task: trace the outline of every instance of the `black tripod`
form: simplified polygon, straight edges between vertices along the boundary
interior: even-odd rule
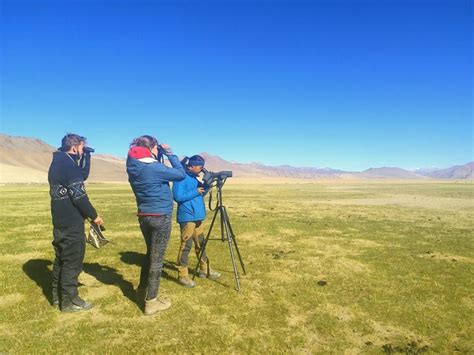
[[[235,279],[237,286],[237,290],[240,291],[240,277],[235,260],[233,247],[235,247],[244,275],[246,274],[244,264],[241,257],[228,215],[225,207],[222,203],[222,187],[224,184],[226,179],[222,179],[218,178],[216,183],[217,191],[217,204],[214,210],[210,208],[211,211],[215,211],[208,233],[202,244],[198,259],[198,263],[195,269],[193,281],[197,273],[199,265],[199,262],[204,254],[207,243],[210,240],[220,240],[223,242],[227,240],[229,248]],[[221,234],[221,238],[210,238],[211,233],[216,219],[220,213]],[[211,206],[212,195],[209,204]]]

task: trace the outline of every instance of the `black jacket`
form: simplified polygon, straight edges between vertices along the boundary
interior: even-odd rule
[[[72,226],[83,223],[85,218],[96,219],[98,214],[89,200],[85,189],[84,182],[87,178],[89,174],[90,164],[90,155],[85,155],[78,163],[78,155],[70,154],[61,151],[53,152],[53,159],[48,174],[48,179],[50,187],[51,205],[52,220],[55,228],[63,228]]]

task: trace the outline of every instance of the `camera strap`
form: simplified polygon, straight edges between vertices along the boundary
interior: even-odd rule
[[[212,191],[213,193],[212,188],[209,193],[209,199],[208,206],[210,211],[214,211],[216,210],[218,206],[219,196],[217,196],[217,200],[214,208],[212,208]],[[219,194],[219,190],[217,190],[217,194]]]

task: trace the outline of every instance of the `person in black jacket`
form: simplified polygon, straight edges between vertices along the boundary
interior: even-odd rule
[[[62,138],[61,148],[54,152],[52,162],[49,169],[48,178],[50,188],[52,221],[53,225],[53,243],[55,254],[55,259],[53,265],[53,280],[52,287],[53,305],[59,307],[64,312],[75,312],[92,308],[92,304],[80,298],[78,294],[78,276],[82,272],[85,253],[85,233],[84,222],[86,218],[99,225],[103,224],[103,219],[99,216],[90,202],[85,189],[84,182],[88,177],[90,168],[90,150],[85,149],[86,138],[75,134],[68,134]]]

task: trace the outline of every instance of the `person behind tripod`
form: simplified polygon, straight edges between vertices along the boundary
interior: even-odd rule
[[[190,158],[185,157],[181,162],[186,172],[185,180],[177,181],[173,184],[173,192],[174,200],[178,203],[177,212],[177,221],[180,225],[181,231],[181,240],[179,249],[177,262],[178,270],[178,280],[184,286],[190,288],[195,287],[196,283],[188,277],[188,257],[194,241],[196,255],[198,259],[204,239],[203,233],[204,229],[202,223],[206,216],[206,211],[203,196],[208,192],[198,180],[197,177],[203,169],[205,161],[200,155],[195,155]],[[217,279],[222,275],[211,270],[209,266],[209,261],[205,252],[199,262],[200,271],[198,276],[202,278]]]

